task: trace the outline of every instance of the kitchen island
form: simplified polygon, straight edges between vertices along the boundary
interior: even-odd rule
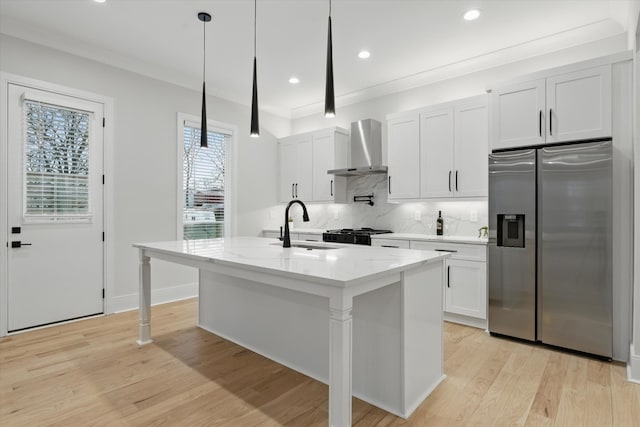
[[[404,418],[408,417],[444,378],[443,365],[442,298],[445,254],[436,252],[302,242],[292,242],[293,248],[284,248],[272,239],[239,237],[235,238],[135,244],[140,256],[139,345],[152,343],[150,328],[151,275],[150,262],[152,258],[199,268],[199,326],[209,331],[329,385],[329,425],[338,427],[351,426],[351,399],[352,395]]]

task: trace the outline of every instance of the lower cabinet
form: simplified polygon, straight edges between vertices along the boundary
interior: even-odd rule
[[[410,244],[411,249],[431,250],[451,253],[451,255],[446,261],[444,300],[443,304],[446,320],[483,328],[487,328],[487,294],[486,245],[416,241],[412,240]]]
[[[460,260],[452,257],[446,261],[445,311],[448,312],[481,319],[486,319],[487,294],[486,293],[486,262]]]
[[[423,241],[373,238],[371,246],[403,248],[447,252],[452,255],[445,261],[445,270],[443,300],[444,318],[449,321],[486,329],[487,325],[487,280],[486,257],[486,246],[473,244]]]

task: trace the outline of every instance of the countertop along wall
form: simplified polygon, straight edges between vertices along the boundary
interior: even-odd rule
[[[112,175],[114,202],[108,209],[113,209],[113,287],[108,305],[110,312],[138,307],[138,255],[131,243],[170,240],[176,239],[176,140],[177,112],[200,116],[201,95],[196,85],[192,90],[9,36],[0,35],[0,71],[62,85],[114,98],[113,136],[114,170],[105,172]],[[277,138],[290,133],[290,120],[261,112],[262,136],[256,140],[249,137],[250,111],[248,107],[214,97],[207,96],[208,118],[237,126],[236,193],[236,229],[238,235],[257,235],[264,226],[270,207],[277,198],[277,184],[275,179],[263,179],[257,192],[255,185],[255,176],[277,177]],[[154,262],[154,301],[185,297],[196,292],[197,274],[195,270],[160,262]]]

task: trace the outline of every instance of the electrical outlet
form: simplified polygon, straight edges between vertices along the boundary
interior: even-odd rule
[[[473,222],[478,222],[478,212],[475,210],[471,210],[470,213],[470,221]]]
[[[420,221],[421,219],[421,212],[420,210],[416,210],[414,213],[414,218],[416,221]]]
[[[276,209],[270,209],[270,217],[271,219],[275,219],[276,217]]]
[[[338,210],[335,210],[334,213],[333,218],[334,216],[334,220],[338,220],[340,219],[340,215]]]

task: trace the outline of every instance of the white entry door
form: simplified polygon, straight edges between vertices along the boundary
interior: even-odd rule
[[[8,332],[86,316],[103,313],[103,104],[13,84],[8,85],[8,138],[7,162],[8,184],[7,216],[8,222]]]

